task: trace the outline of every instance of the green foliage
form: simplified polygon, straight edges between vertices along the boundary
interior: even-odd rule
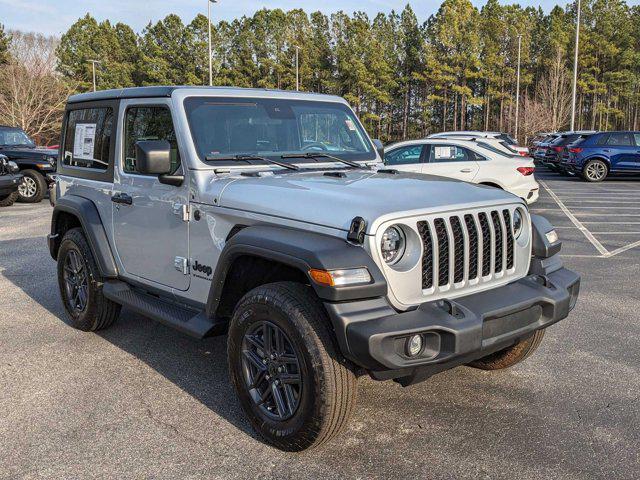
[[[6,34],[4,30],[4,26],[0,23],[0,65],[4,65],[9,63],[10,57],[9,48],[10,42],[10,36]]]
[[[521,35],[521,100],[526,98],[520,115],[529,115],[524,106],[536,103],[536,112],[548,110],[549,124],[529,118],[526,124],[539,124],[539,128],[566,128],[576,17],[574,2],[546,13],[541,9],[489,0],[478,10],[470,0],[444,0],[437,12],[421,24],[410,6],[371,18],[362,12],[325,14],[300,10],[261,9],[252,16],[211,24],[213,84],[293,90],[296,86],[296,51],[298,47],[300,90],[343,95],[355,108],[372,135],[387,140],[420,136],[443,129],[491,129],[514,131],[518,39]],[[91,89],[91,59],[99,60],[98,88],[164,84],[208,85],[209,70],[207,17],[199,14],[186,26],[178,16],[171,14],[137,34],[125,25],[99,22],[86,14],[63,35],[58,51],[58,70],[85,90]],[[578,128],[640,128],[640,7],[629,7],[624,0],[583,0],[578,88]],[[0,64],[6,56],[6,36],[0,27]]]

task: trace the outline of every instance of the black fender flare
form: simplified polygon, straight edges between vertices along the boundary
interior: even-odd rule
[[[57,224],[61,213],[66,212],[76,217],[80,223],[102,276],[106,278],[118,278],[118,273],[116,265],[101,217],[94,203],[89,199],[75,195],[66,195],[57,200],[52,214],[51,233],[49,244],[51,256],[56,259],[61,240],[58,236]]]
[[[218,260],[207,300],[206,311],[209,318],[213,318],[220,301],[227,276],[235,259],[244,256],[253,256],[275,261],[295,268],[302,272],[309,281],[318,296],[325,301],[336,302],[380,297],[387,295],[387,282],[372,258],[361,246],[357,246],[339,238],[318,233],[274,226],[252,226],[245,227],[228,240]],[[330,287],[318,285],[309,278],[309,269],[329,270],[357,268],[366,267],[371,275],[372,283],[364,285],[341,287]]]

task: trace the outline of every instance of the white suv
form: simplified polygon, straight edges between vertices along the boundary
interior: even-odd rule
[[[458,140],[450,138],[430,138],[425,140],[406,141],[393,144],[385,148],[385,164],[394,169],[411,172],[437,175],[500,188],[520,197],[530,204],[538,200],[539,187],[534,177],[534,164],[531,158],[508,154],[487,143],[468,140]]]

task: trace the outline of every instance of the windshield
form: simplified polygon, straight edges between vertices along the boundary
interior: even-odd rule
[[[513,158],[513,155],[510,155],[503,151],[498,149],[499,148],[494,147],[487,143],[478,141],[477,144],[480,147],[493,152],[502,156],[506,158]]]
[[[5,146],[23,146],[34,147],[35,145],[33,141],[29,137],[22,129],[16,128],[0,128],[0,145]]]
[[[185,107],[195,147],[202,160],[215,162],[218,156],[221,160],[237,155],[247,155],[280,157],[284,155],[312,153],[323,153],[351,160],[374,160],[376,156],[368,137],[350,109],[342,103],[260,98],[234,98],[192,97],[185,100]]]

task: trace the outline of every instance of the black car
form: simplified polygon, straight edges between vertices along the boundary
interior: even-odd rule
[[[32,203],[40,202],[44,197],[48,187],[47,175],[55,172],[58,158],[58,151],[44,148],[37,148],[34,142],[21,128],[5,126],[0,126],[0,153],[6,156],[11,161],[15,162],[23,176],[23,180],[18,189],[18,200],[23,202]]]
[[[535,165],[542,165],[546,152],[550,148],[550,144],[558,138],[562,134],[558,133],[551,133],[536,143],[535,148],[532,149],[534,161]]]
[[[0,207],[4,207],[12,205],[16,200],[18,196],[18,188],[23,177],[19,172],[19,169],[15,163],[8,160],[6,156],[0,154]]]
[[[541,159],[542,164],[551,170],[559,173],[563,173],[560,166],[562,155],[567,145],[571,144],[581,138],[585,138],[597,132],[591,131],[576,131],[574,132],[563,132],[549,144],[544,154]]]

